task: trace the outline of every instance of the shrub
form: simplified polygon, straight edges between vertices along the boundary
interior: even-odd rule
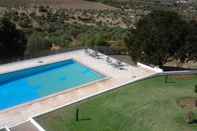
[[[65,48],[69,47],[69,45],[71,41],[68,37],[67,39],[64,35],[54,36],[56,35],[50,35],[48,41],[49,39],[50,44],[54,44],[59,46]]]
[[[30,56],[33,55],[37,54],[44,50],[49,50],[51,46],[51,45],[46,37],[44,37],[44,35],[40,33],[34,33],[29,37],[27,46],[26,51],[26,55]]]
[[[99,33],[95,35],[95,39],[94,42],[96,46],[103,46],[107,45],[107,43],[105,39],[105,36],[100,33]]]

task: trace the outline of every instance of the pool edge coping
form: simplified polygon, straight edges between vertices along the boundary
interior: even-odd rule
[[[108,80],[112,77],[107,76],[107,75],[100,72],[80,62],[74,58],[67,58],[69,59],[65,59],[61,61],[72,60],[73,60],[86,67],[87,68],[88,68],[99,74],[101,74],[103,77],[100,79],[88,82],[78,86],[74,86],[73,88],[67,89],[64,90],[56,93],[54,93],[50,95],[40,98],[34,100],[29,102],[27,102],[20,104],[17,105],[9,108],[0,110],[0,113],[4,113],[10,111],[14,109],[19,108],[23,106],[26,106],[31,104],[35,104],[36,102],[45,100],[59,95],[69,92],[73,90],[76,90],[80,88],[84,88],[90,85],[96,84],[100,82],[106,80]],[[41,66],[48,65],[46,64],[42,65],[40,65],[27,68],[23,68],[25,69],[29,69]],[[24,69],[19,69],[21,70],[17,70],[9,72],[7,73],[9,73],[22,70]],[[56,61],[56,62],[50,63],[48,64],[52,64],[54,63],[54,64],[58,62],[62,62],[60,61]],[[4,74],[3,72],[2,74]]]
[[[18,69],[15,69],[10,71],[0,72],[0,74],[8,73],[11,72],[18,71],[22,70],[36,67],[41,66],[42,66],[55,63],[58,62],[64,61],[70,59],[74,59],[74,57],[72,57],[65,59],[52,60],[52,63],[51,61],[47,61],[43,60],[45,59],[56,56],[68,54],[67,53],[75,52],[79,52],[85,50],[83,49],[76,49],[78,50],[74,50],[69,52],[65,52],[57,54],[55,54],[44,56],[33,58],[28,59],[19,61],[9,62],[11,63],[0,64],[0,68],[3,66],[13,66],[15,64],[29,62],[33,62],[31,61],[35,62],[36,65],[30,65],[30,66]],[[39,63],[39,61],[44,61],[41,63]]]

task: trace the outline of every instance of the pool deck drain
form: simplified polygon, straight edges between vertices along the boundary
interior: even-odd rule
[[[114,67],[107,63],[105,59],[97,59],[90,56],[83,50],[78,50],[60,54],[49,56],[34,59],[18,62],[2,65],[0,67],[0,73],[4,73],[22,69],[27,68],[48,64],[69,59],[73,59],[98,72],[105,75],[110,78],[102,81],[99,81],[90,85],[85,86],[81,88],[74,89],[67,92],[63,92],[57,95],[39,101],[33,102],[29,104],[25,104],[9,110],[4,111],[0,111],[0,128],[6,127],[13,127],[18,125],[29,120],[29,119],[65,106],[87,98],[104,92],[121,86],[138,80],[143,79],[152,75],[157,74],[157,71],[151,70],[142,66],[133,66],[129,65],[125,66],[126,70],[120,70]],[[107,56],[102,55],[106,58]]]

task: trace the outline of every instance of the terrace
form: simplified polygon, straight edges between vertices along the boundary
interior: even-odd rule
[[[119,87],[129,83],[149,77],[158,73],[157,71],[144,65],[140,64],[137,66],[133,66],[123,63],[126,65],[124,70],[121,70],[113,66],[106,61],[107,56],[101,54],[103,58],[98,59],[89,55],[83,50],[78,50],[55,55],[39,58],[18,62],[2,65],[0,67],[0,73],[12,72],[13,71],[20,70],[25,68],[29,68],[48,64],[70,59],[73,59],[90,68],[100,73],[105,75],[108,79],[96,82],[89,85],[84,86],[84,87],[62,92],[47,98],[28,104],[21,105],[11,109],[5,110],[0,111],[0,128],[6,127],[11,128],[28,121],[29,119],[40,115],[57,109],[77,102],[99,94]],[[110,58],[114,61],[116,59]]]

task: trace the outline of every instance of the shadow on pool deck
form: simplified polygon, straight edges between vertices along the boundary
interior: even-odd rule
[[[163,66],[159,67],[165,71],[177,71],[190,70],[197,70],[195,69],[187,68],[179,67],[165,66]]]

